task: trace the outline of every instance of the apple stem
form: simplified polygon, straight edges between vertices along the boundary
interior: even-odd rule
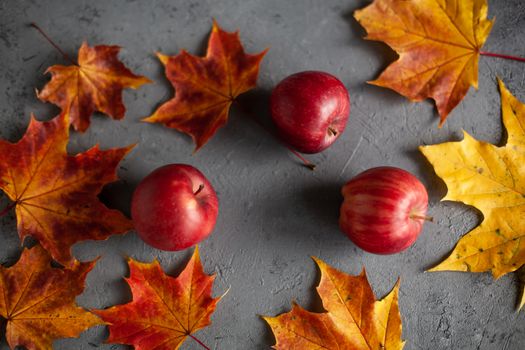
[[[191,334],[188,334],[189,338],[190,337],[194,340],[205,349],[210,350],[212,350],[208,347],[201,341],[197,338]]]
[[[45,33],[36,23],[32,22],[31,24],[30,22],[30,26],[34,28],[52,45],[63,57],[65,59],[73,64],[77,66],[79,66],[77,62],[76,62],[72,59]]]
[[[13,202],[11,203],[1,211],[0,212],[0,217],[2,217],[6,215],[12,208],[16,206],[17,202]]]
[[[431,216],[427,216],[414,214],[411,214],[409,217],[412,219],[424,220],[426,221],[433,222],[434,220],[435,219]]]
[[[204,184],[200,184],[198,188],[194,193],[195,196],[199,194],[204,188],[205,187]]]
[[[242,111],[250,116],[252,120],[256,123],[263,129],[271,135],[275,137],[281,145],[288,149],[292,154],[302,161],[303,165],[307,168],[313,171],[316,167],[316,165],[312,163],[304,157],[297,151],[290,146],[285,143],[278,138],[274,136],[273,132],[261,122],[243,105],[236,100],[233,101],[240,107]]]
[[[478,53],[483,56],[495,57],[505,59],[518,61],[523,62],[525,62],[525,58],[502,54],[495,53],[482,51]]]
[[[328,134],[331,136],[336,136],[338,132],[334,129],[332,127],[328,127]]]

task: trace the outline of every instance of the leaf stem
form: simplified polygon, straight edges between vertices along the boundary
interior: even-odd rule
[[[197,338],[191,334],[188,334],[188,336],[192,338],[194,340],[205,349],[208,350],[212,350],[208,347],[201,341]]]
[[[301,160],[304,166],[312,171],[316,169],[316,165],[312,163],[304,157],[297,151],[282,141],[280,139],[276,138],[280,144],[286,148],[296,157]],[[245,113],[252,117],[251,119],[256,123],[263,129],[268,133],[273,136],[274,136],[273,132],[267,127],[259,120],[244,106],[236,100],[233,101],[241,108],[241,110]]]
[[[495,53],[482,51],[478,53],[483,56],[495,57],[505,59],[518,61],[523,62],[525,62],[525,58],[502,54]]]
[[[2,217],[6,215],[12,208],[16,206],[17,202],[13,202],[11,203],[1,211],[0,212],[0,217]]]
[[[36,23],[32,22],[31,24],[30,22],[30,26],[34,28],[52,45],[63,57],[65,59],[77,66],[79,66],[77,62],[76,62],[68,55],[50,38]]]

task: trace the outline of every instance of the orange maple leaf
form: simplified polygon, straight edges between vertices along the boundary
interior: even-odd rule
[[[211,290],[215,277],[204,274],[197,247],[191,259],[180,275],[176,278],[166,275],[157,260],[151,263],[141,263],[131,259],[128,262],[130,270],[130,277],[126,279],[132,291],[133,299],[130,303],[112,307],[108,309],[93,311],[109,324],[110,335],[108,343],[120,343],[132,345],[141,350],[177,350],[188,336],[198,341],[192,334],[198,330],[211,324],[211,316],[220,298],[211,298]]]
[[[398,306],[398,299],[399,281],[389,294],[382,301],[376,301],[364,271],[358,276],[352,276],[337,270],[318,259],[314,258],[321,272],[321,280],[317,289],[327,313],[310,313],[294,303],[291,311],[276,317],[264,317],[265,321],[269,324],[277,341],[274,348],[281,350],[311,350],[315,349],[354,350],[401,350],[405,344],[401,339],[402,326]]]
[[[133,228],[131,221],[118,211],[109,209],[100,202],[97,196],[104,184],[117,180],[116,168],[123,157],[131,150],[132,146],[107,150],[101,150],[96,146],[85,152],[74,156],[68,156],[66,149],[69,137],[69,125],[67,111],[48,122],[39,122],[32,117],[29,127],[21,140],[14,144],[0,139],[0,187],[16,206],[16,212],[19,237],[23,241],[28,235],[36,238],[55,260],[63,264],[72,264],[71,246],[77,242],[90,239],[95,240],[104,240],[112,234],[123,233]]]
[[[46,72],[52,75],[51,80],[37,95],[40,100],[55,104],[63,110],[70,109],[70,122],[77,131],[83,132],[90,126],[90,118],[94,111],[99,111],[117,120],[123,118],[126,110],[122,100],[122,90],[129,87],[135,89],[151,81],[144,77],[133,74],[117,57],[120,50],[120,46],[110,46],[102,45],[90,47],[85,41],[79,49],[78,58],[78,64],[69,66],[55,65],[48,68]]]
[[[158,53],[159,60],[165,65],[166,75],[175,89],[175,97],[159,107],[154,113],[143,121],[160,123],[191,135],[196,145],[196,151],[203,146],[227,120],[230,107],[237,96],[255,87],[259,70],[260,63],[267,50],[255,55],[245,54],[239,36],[239,32],[229,33],[222,30],[214,20],[206,57],[199,57],[191,55],[184,50],[178,55],[171,57]]]
[[[93,326],[103,324],[98,317],[86,311],[75,303],[76,296],[82,293],[86,276],[92,269],[96,262],[81,263],[77,261],[69,269],[52,268],[50,255],[38,245],[30,249],[24,249],[19,261],[13,266],[8,268],[0,266],[0,316],[7,320],[6,333],[7,342],[12,350],[21,345],[30,350],[51,350],[53,339],[77,337],[81,332]]]
[[[481,48],[485,42],[494,22],[487,19],[488,6],[486,0],[375,0],[370,6],[355,12],[355,17],[368,32],[366,39],[385,42],[399,54],[399,59],[388,67],[372,84],[392,89],[413,101],[419,101],[429,98],[435,99],[442,125],[451,111],[457,106],[467,93],[470,86],[478,87],[478,62]]]

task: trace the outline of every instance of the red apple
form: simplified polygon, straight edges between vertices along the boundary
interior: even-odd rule
[[[273,89],[270,101],[270,106],[272,118],[277,127],[281,139],[299,151],[305,153],[317,153],[329,147],[344,131],[350,111],[350,103],[348,91],[340,80],[328,73],[316,71],[305,71],[288,76]]]
[[[404,250],[415,242],[421,231],[425,220],[431,220],[426,214],[428,203],[428,196],[424,185],[412,174],[402,169],[391,167],[376,167],[363,172],[352,179],[343,187],[342,192],[344,199],[340,212],[340,227],[357,246],[370,253],[383,254],[393,254]]]
[[[148,244],[159,249],[171,251],[183,250],[200,242],[209,236],[214,227],[218,213],[218,200],[215,192],[211,184],[201,172],[192,166],[183,164],[171,164],[159,168],[155,170],[141,181],[133,194],[131,212],[135,228],[141,238]]]

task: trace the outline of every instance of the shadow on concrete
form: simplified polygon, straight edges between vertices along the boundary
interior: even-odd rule
[[[395,61],[398,57],[397,53],[386,44],[382,42],[367,40],[365,40],[366,35],[366,31],[354,17],[354,12],[365,7],[370,4],[370,1],[364,0],[357,1],[354,1],[350,7],[341,15],[348,23],[351,31],[354,35],[350,41],[351,46],[359,45],[359,47],[368,53],[371,57],[382,58],[380,67],[378,71],[374,73],[374,78],[390,64]]]
[[[442,179],[437,176],[431,164],[421,152],[417,148],[412,150],[407,151],[406,154],[413,160],[415,165],[417,165],[418,169],[418,173],[422,175],[421,181],[423,182],[427,190],[429,198],[429,203],[437,203],[446,195],[447,191],[447,187],[445,183]]]
[[[320,221],[320,225],[324,227],[326,232],[333,232],[336,234],[342,234],[339,229],[338,220],[339,222],[339,212],[343,199],[341,191],[342,182],[334,182],[330,183],[325,183],[303,188],[300,194],[300,201],[307,211],[313,217]]]

